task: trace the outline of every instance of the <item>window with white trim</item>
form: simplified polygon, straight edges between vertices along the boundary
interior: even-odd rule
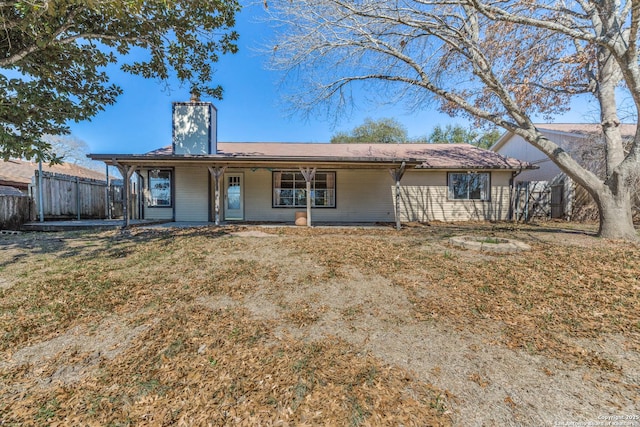
[[[149,171],[148,176],[149,198],[148,207],[172,207],[172,185],[171,181],[172,175],[172,170],[167,170],[154,169]]]
[[[306,193],[306,182],[304,177],[300,171],[273,171],[273,207],[306,207],[307,196]],[[317,171],[311,183],[311,197],[312,207],[321,208],[332,208],[336,206],[335,201],[335,172],[325,172]]]
[[[449,199],[462,200],[479,200],[488,201],[490,198],[490,173],[464,173],[448,173],[448,187]]]

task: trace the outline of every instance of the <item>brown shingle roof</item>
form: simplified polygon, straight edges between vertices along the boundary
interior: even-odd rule
[[[529,166],[527,163],[467,144],[338,144],[316,143],[217,143],[217,155],[197,156],[207,158],[240,158],[251,159],[280,160],[289,158],[302,159],[310,161],[318,160],[327,161],[359,161],[386,162],[410,161],[416,163],[418,168],[443,169],[518,169]],[[160,158],[172,155],[172,147],[168,146],[148,153],[142,156]]]
[[[16,195],[21,196],[25,194],[22,192],[17,188],[10,186],[0,185],[0,195],[5,195],[14,196]]]
[[[9,185],[20,188],[27,188],[31,181],[34,175],[34,171],[38,169],[38,163],[14,159],[7,161],[0,161],[0,182]],[[51,165],[43,163],[43,171],[98,180],[106,180],[106,174],[96,171],[73,164],[65,163],[58,165]]]

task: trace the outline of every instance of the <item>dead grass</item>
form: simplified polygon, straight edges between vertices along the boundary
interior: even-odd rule
[[[451,248],[439,253],[426,243],[423,230],[397,237],[391,232],[386,237],[362,235],[340,240],[339,251],[331,241],[335,236],[324,235],[314,239],[289,241],[295,252],[309,254],[327,270],[338,270],[347,265],[362,265],[366,270],[389,279],[409,292],[418,319],[445,319],[457,328],[482,332],[501,324],[503,342],[510,347],[518,347],[576,363],[599,364],[605,369],[616,369],[610,363],[566,342],[572,338],[595,338],[607,333],[622,334],[629,337],[627,344],[635,350],[639,350],[640,322],[636,311],[640,301],[640,249],[636,246],[622,243],[602,241],[580,234],[576,240],[566,237],[565,244],[534,242],[532,253],[495,256],[477,255]],[[430,236],[432,243],[442,241],[442,228]],[[505,234],[498,227],[488,234]],[[581,241],[589,242],[589,246],[583,245]],[[510,238],[514,233],[506,231]]]
[[[424,367],[426,373],[378,353],[366,342],[377,335],[429,326],[481,337],[490,345],[474,351],[490,351],[493,347],[555,361],[561,365],[545,365],[545,376],[554,376],[556,369],[586,369],[619,395],[621,408],[631,405],[640,393],[640,384],[628,380],[627,367],[595,344],[619,336],[625,352],[637,356],[640,351],[640,269],[640,248],[632,245],[595,239],[587,230],[554,223],[536,226],[478,224],[411,226],[399,233],[389,229],[321,229],[286,228],[261,230],[277,237],[261,239],[250,226],[187,230],[135,230],[130,233],[64,233],[3,236],[0,241],[0,329],[4,332],[0,344],[0,423],[8,425],[40,424],[129,425],[200,424],[282,425],[430,425],[467,424],[459,415],[474,412],[456,399],[440,376],[441,366]],[[532,246],[531,252],[503,255],[479,254],[447,246],[448,237],[460,234],[523,240]],[[474,368],[459,379],[488,392],[499,385],[494,377]],[[505,411],[516,414],[526,406],[511,394],[499,395]],[[396,354],[402,354],[401,338],[395,345],[392,339],[385,343]]]
[[[100,365],[100,369],[93,375],[74,384],[57,384],[51,387],[38,387],[33,377],[28,382],[29,369],[16,369],[6,381],[18,381],[28,388],[28,393],[4,397],[4,421],[20,423],[30,420],[53,422],[60,421],[74,425],[93,423],[102,425],[125,424],[141,424],[162,425],[176,423],[227,425],[232,423],[246,425],[292,423],[296,425],[330,422],[358,424],[362,422],[420,424],[423,419],[434,425],[448,424],[445,415],[431,407],[441,396],[436,390],[407,376],[399,369],[382,365],[371,356],[354,354],[342,341],[330,339],[309,343],[286,339],[274,342],[267,324],[248,320],[246,313],[229,311],[212,313],[209,309],[193,307],[176,307],[158,316],[158,322],[130,346],[126,353]],[[69,364],[85,358],[83,353],[50,362],[51,368],[39,376],[52,376],[60,363]]]

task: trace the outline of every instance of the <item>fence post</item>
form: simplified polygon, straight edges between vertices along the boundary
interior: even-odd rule
[[[110,210],[109,189],[109,165],[105,163],[106,171],[106,178],[105,195],[105,199],[106,219],[111,219]]]
[[[79,177],[76,176],[75,180],[76,188],[76,202],[77,220],[81,220],[81,207],[80,186],[80,182]]]
[[[39,220],[40,222],[44,222],[44,208],[43,203],[42,172],[42,160],[39,161],[38,174],[38,202],[39,216]]]

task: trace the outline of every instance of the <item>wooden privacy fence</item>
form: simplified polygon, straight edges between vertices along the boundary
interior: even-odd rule
[[[525,181],[516,183],[512,200],[513,219],[517,221],[528,221],[534,219],[557,219],[570,217],[572,201],[572,189],[566,185],[564,176],[560,175],[549,181]]]
[[[21,225],[34,219],[35,219],[33,202],[31,198],[26,195],[0,195],[0,229],[18,230]]]
[[[550,218],[551,210],[550,201],[551,190],[548,181],[525,181],[517,183],[514,189],[513,206],[513,218],[517,221],[528,221],[532,219],[545,219]]]
[[[48,220],[63,219],[102,219],[107,217],[107,200],[106,181],[97,180],[47,172],[42,172],[42,204],[44,219]],[[39,212],[39,193],[38,189],[39,179],[39,172],[35,170],[35,175],[31,189],[31,194]]]

